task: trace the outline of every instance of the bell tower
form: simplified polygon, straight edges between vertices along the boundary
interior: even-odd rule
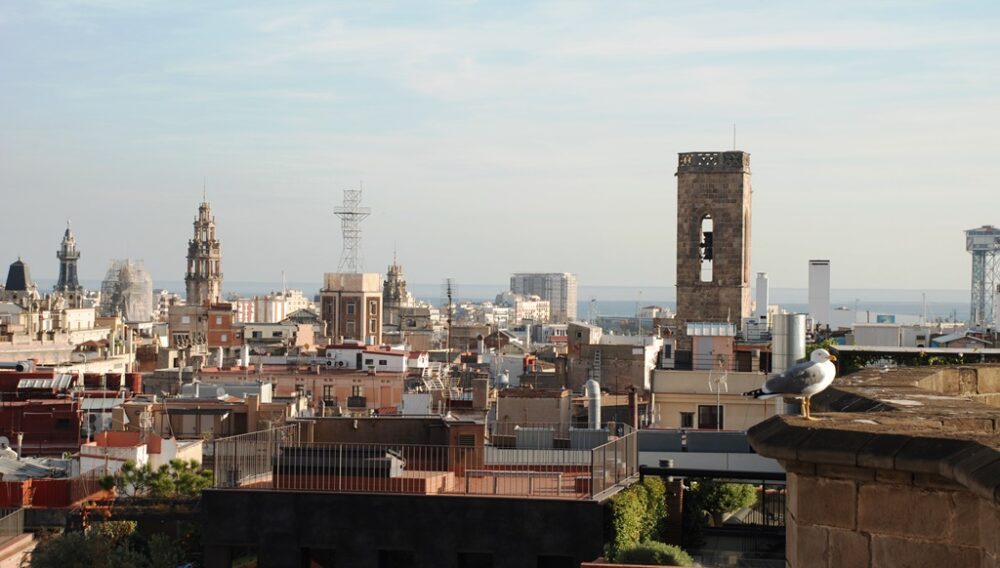
[[[216,227],[209,203],[203,199],[194,223],[194,236],[189,242],[187,258],[187,269],[185,277],[187,304],[198,306],[220,302],[222,278],[221,267],[221,245],[216,236]]]
[[[677,222],[677,319],[683,322],[729,322],[739,325],[743,319],[750,316],[751,236],[751,189],[750,154],[740,151],[680,153],[676,176],[678,193]]]

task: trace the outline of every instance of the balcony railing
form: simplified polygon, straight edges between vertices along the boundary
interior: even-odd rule
[[[590,449],[524,448],[500,448],[492,446],[444,446],[393,444],[320,443],[299,441],[297,433],[285,428],[215,440],[215,487],[222,489],[244,488],[359,493],[393,493],[400,494],[510,496],[573,499],[588,499],[606,493],[638,475],[638,446],[634,431],[620,437],[613,435],[608,442]]]
[[[606,443],[615,437],[621,437],[633,431],[632,427],[626,423],[610,421],[602,423],[600,429],[594,430],[567,422],[517,422],[506,420],[489,423],[488,429],[490,444],[499,448],[554,449],[588,450]]]
[[[0,542],[19,536],[24,533],[24,508],[16,509],[0,509]]]

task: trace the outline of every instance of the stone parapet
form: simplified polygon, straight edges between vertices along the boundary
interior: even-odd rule
[[[737,172],[750,173],[750,154],[742,151],[724,151],[720,152],[688,152],[679,154],[678,165],[678,173],[693,172]]]
[[[926,566],[949,565],[968,567],[1000,565],[1000,409],[992,405],[1000,388],[1000,366],[966,366],[942,368],[926,367],[885,371],[868,370],[838,379],[833,387],[813,398],[813,409],[819,421],[809,421],[797,416],[777,416],[752,428],[747,435],[758,454],[780,460],[788,473],[787,526],[787,562],[790,567]]]

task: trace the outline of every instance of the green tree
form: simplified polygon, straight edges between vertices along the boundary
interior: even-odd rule
[[[712,480],[699,482],[697,490],[700,494],[702,507],[712,515],[717,515],[732,512],[745,507],[750,507],[756,503],[757,496],[756,487],[750,484],[740,483],[722,483]]]
[[[631,545],[622,549],[614,559],[616,563],[624,564],[629,563],[634,564],[659,565],[689,567],[693,565],[693,559],[682,548],[656,541],[649,541]]]
[[[154,535],[148,542],[136,531],[137,523],[130,521],[107,521],[93,525],[88,530],[53,535],[42,538],[25,565],[29,568],[173,568],[183,562],[185,554],[180,543],[163,534]]]
[[[701,547],[704,543],[704,529],[712,522],[721,523],[721,518],[724,513],[732,512],[744,507],[751,507],[756,501],[756,487],[750,484],[728,483],[702,479],[691,479],[689,489],[684,494],[682,526],[683,530],[683,546],[688,549]]]
[[[607,553],[609,558],[614,558],[618,551],[641,542],[661,539],[665,533],[665,522],[667,514],[665,501],[667,488],[661,478],[655,477],[647,477],[640,483],[636,483],[618,493],[610,501],[610,536]]]
[[[115,478],[106,477],[101,480],[102,486],[110,483],[112,478],[120,495],[128,497],[150,496],[161,498],[184,496],[196,496],[204,489],[210,487],[213,481],[213,476],[210,470],[201,469],[200,465],[196,460],[187,461],[176,459],[155,469],[149,463],[139,467],[132,461],[127,461],[123,466]]]
[[[643,535],[646,503],[645,490],[643,486],[636,484],[620,492],[611,499],[612,535],[610,543],[609,557],[616,557],[619,551],[640,542]]]
[[[660,540],[665,536],[667,512],[666,505],[666,485],[660,477],[650,476],[643,479],[642,486],[645,490],[643,494],[646,501],[642,532],[641,541],[653,541]]]
[[[149,541],[150,568],[174,568],[183,562],[183,552],[180,547],[178,542],[163,534],[155,534]]]

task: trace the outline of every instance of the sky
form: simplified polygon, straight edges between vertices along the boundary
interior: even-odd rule
[[[341,244],[339,221],[332,215],[344,189],[362,187],[372,214],[363,224],[366,270],[384,272],[395,250],[410,282],[504,283],[512,271],[576,272],[582,285],[674,286],[677,152],[729,150],[735,147],[751,153],[753,196],[753,271],[768,271],[772,287],[805,287],[809,258],[831,258],[833,288],[967,289],[971,271],[962,230],[1000,221],[996,164],[1000,133],[1000,5],[995,2],[486,2],[146,2],[139,0],[0,2],[0,265],[24,257],[36,277],[56,277],[56,250],[68,218],[78,239],[81,278],[100,279],[112,258],[142,258],[155,280],[182,280],[187,243],[204,187],[216,217],[227,281],[316,281],[338,266]]]

